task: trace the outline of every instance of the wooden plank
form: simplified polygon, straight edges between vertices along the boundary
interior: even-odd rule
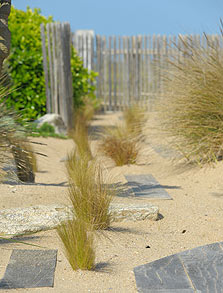
[[[59,114],[59,90],[58,65],[58,53],[56,47],[57,41],[56,24],[51,24],[52,38],[52,50],[53,68],[53,77],[54,83],[53,81],[54,89],[53,87],[52,105],[52,109],[53,113]]]
[[[118,73],[117,87],[118,93],[117,97],[118,101],[118,110],[122,110],[123,96],[123,76],[122,72],[123,68],[123,56],[121,54],[121,42],[122,40],[120,36],[118,38],[118,61],[117,59],[118,65],[118,70],[117,75]]]
[[[41,24],[41,34],[42,46],[43,62],[44,76],[45,80],[46,94],[46,109],[47,113],[50,113],[51,111],[51,109],[50,104],[51,106],[50,99],[50,92],[49,85],[48,68],[47,61],[46,44],[45,31],[44,24]]]
[[[53,72],[53,65],[51,46],[51,31],[50,27],[51,28],[50,24],[47,24],[46,26],[47,32],[48,46],[48,50],[49,66],[49,71],[50,75],[49,73],[50,79],[50,94],[51,92],[50,97],[51,97],[50,100],[50,113],[53,113],[52,104],[53,91],[54,87]]]
[[[109,111],[113,110],[112,109],[112,57],[111,53],[112,43],[112,38],[110,35],[109,39],[108,56],[108,87],[109,89],[108,104],[109,102],[108,107]]]
[[[71,50],[70,52],[71,44],[71,36],[70,27],[69,23],[63,23],[61,26],[61,59],[62,63],[61,72],[61,91],[64,95],[60,97],[60,107],[61,115],[65,124],[68,128],[68,130],[73,128],[73,98],[72,81],[71,66],[70,62],[71,58]]]
[[[116,40],[116,36],[114,36],[113,39],[114,56],[113,57],[113,105],[114,111],[117,111],[118,107],[117,109],[117,52],[116,48],[117,44]]]
[[[108,92],[107,88],[108,88],[107,84],[108,84],[107,72],[108,68],[107,69],[108,64],[107,59],[107,40],[105,36],[103,38],[103,49],[102,47],[103,54],[103,58],[104,62],[103,67],[103,84],[104,100],[104,110],[105,112],[108,108],[107,104],[108,100]]]

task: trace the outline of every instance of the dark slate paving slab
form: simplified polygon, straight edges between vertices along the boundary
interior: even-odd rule
[[[135,268],[134,270],[136,281],[137,287],[140,292],[154,292],[154,290],[159,290],[156,292],[160,292],[160,290],[183,290],[181,289],[188,290],[185,292],[194,292],[190,282],[187,277],[181,262],[177,255],[171,255],[171,256],[164,258],[158,260],[148,264],[141,266]]]
[[[181,157],[182,155],[178,152],[176,150],[172,149],[171,148],[166,146],[166,145],[159,144],[157,145],[151,145],[151,146],[155,152],[156,152],[162,157],[166,159],[175,158]]]
[[[12,252],[9,263],[7,267],[3,278],[0,282],[0,289],[30,288],[43,287],[53,287],[54,281],[54,273],[56,265],[57,255],[57,250],[20,250],[14,249]]]
[[[137,197],[155,198],[166,199],[172,199],[171,197],[164,188],[180,188],[176,186],[164,186],[159,184],[154,177],[150,174],[144,174],[142,175],[125,175],[127,182],[128,180],[128,185],[132,190],[136,198]]]
[[[219,243],[213,243],[215,244],[208,245],[201,247],[196,248],[179,254],[179,258],[182,260],[190,278],[194,285],[194,287],[202,292],[223,292],[223,251]]]
[[[199,247],[160,259],[156,261],[134,268],[134,270],[138,292],[149,293],[159,293],[163,292],[167,293],[182,292],[205,292],[218,293],[223,292],[223,242]]]

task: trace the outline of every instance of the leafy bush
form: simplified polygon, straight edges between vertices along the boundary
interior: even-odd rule
[[[81,59],[77,54],[76,50],[72,47],[71,58],[71,67],[72,77],[73,87],[74,107],[76,108],[84,104],[85,104],[84,100],[83,98],[87,96],[93,100],[97,101],[94,94],[95,90],[95,79],[97,75],[98,74],[93,71],[88,72],[88,69],[83,67],[83,63]]]
[[[45,88],[44,73],[43,69],[40,28],[40,24],[52,22],[52,17],[46,18],[39,13],[41,12],[38,8],[33,10],[28,7],[26,12],[16,9],[12,5],[9,21],[9,28],[11,32],[11,52],[8,60],[9,74],[13,83],[14,87],[18,88],[18,90],[12,92],[7,101],[7,106],[23,112],[23,117],[32,120],[36,119],[46,113],[46,101]]]
[[[158,108],[161,112],[159,116],[162,117],[162,127],[168,135],[172,136],[172,143],[190,162],[195,161],[201,164],[222,159],[223,155],[223,61],[223,54],[218,43],[214,42],[209,39],[207,42],[207,47],[198,44],[191,39],[186,40],[182,40],[184,46],[183,55],[180,60],[171,60],[169,68],[172,69],[168,73],[168,78],[166,81],[165,96]],[[182,52],[182,47],[178,49]]]
[[[23,118],[30,120],[34,120],[46,113],[46,101],[45,84],[43,67],[42,46],[41,42],[40,25],[42,23],[46,24],[53,21],[52,17],[47,18],[41,15],[41,9],[36,9],[32,10],[28,6],[27,11],[18,10],[12,6],[12,7],[9,19],[9,27],[12,36],[11,41],[11,49],[10,56],[8,59],[7,66],[11,80],[15,88],[20,89],[11,93],[7,102],[7,106],[23,112]],[[87,96],[96,101],[94,94],[95,88],[95,79],[96,75],[93,71],[89,72],[86,68],[83,67],[83,63],[72,46],[71,68],[73,79],[74,105],[76,107],[84,104],[83,97]]]

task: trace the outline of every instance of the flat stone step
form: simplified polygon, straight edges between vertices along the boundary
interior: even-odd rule
[[[155,144],[150,144],[150,145],[154,151],[160,155],[162,157],[166,159],[170,159],[179,158],[183,156],[176,150],[172,149],[172,148],[162,144],[158,144],[154,145]]]
[[[126,179],[128,182],[128,187],[130,187],[135,197],[151,198],[164,199],[172,199],[171,197],[165,189],[166,188],[172,189],[176,188],[180,188],[176,186],[166,186],[159,184],[157,180],[150,174],[142,174],[140,175],[125,175]]]
[[[54,281],[54,274],[56,265],[57,255],[57,250],[22,250],[14,249],[12,252],[9,263],[7,266],[4,276],[2,280],[0,280],[0,289],[8,289],[25,288],[48,287],[53,287]]]
[[[72,208],[64,205],[57,205],[56,204],[47,206],[41,205],[24,208],[20,208],[4,209],[0,210],[0,236],[26,234],[24,233],[42,231],[52,229],[59,225],[62,222],[73,218]],[[153,220],[157,220],[159,217],[159,211],[158,207],[151,204],[132,204],[128,205],[124,204],[111,204],[110,209],[113,216],[113,221],[130,221]]]
[[[213,293],[222,292],[223,286],[223,242],[219,242],[199,247],[176,254],[172,255],[138,267],[134,268],[134,271],[138,292],[147,293],[169,292],[173,293],[178,292],[211,292]]]

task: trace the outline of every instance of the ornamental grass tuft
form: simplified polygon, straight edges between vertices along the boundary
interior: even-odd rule
[[[145,117],[145,110],[136,105],[126,108],[123,113],[124,123],[115,127],[114,129],[108,129],[110,128],[105,129],[105,133],[103,137],[102,142],[100,146],[100,150],[107,156],[113,160],[117,166],[122,166],[128,164],[136,164],[138,154],[140,149],[139,142],[142,140],[143,134],[142,135],[143,126],[146,120]]]
[[[198,44],[194,39],[189,37],[185,38],[181,37],[181,46],[176,48],[182,56],[178,59],[169,60],[169,69],[165,79],[165,97],[159,102],[158,109],[162,121],[161,126],[165,133],[172,138],[172,145],[178,149],[189,162],[196,162],[202,165],[218,160],[222,160],[223,156],[223,61],[223,52],[218,41],[205,35],[203,35],[206,45]]]

